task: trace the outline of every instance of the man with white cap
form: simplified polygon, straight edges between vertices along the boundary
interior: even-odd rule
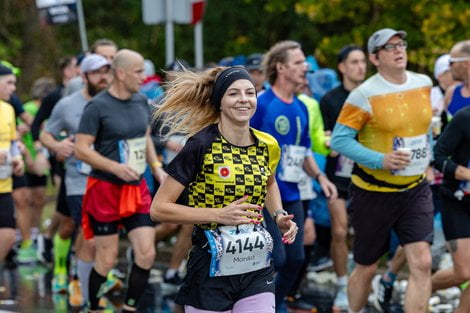
[[[368,79],[350,93],[343,106],[333,132],[331,145],[332,149],[355,161],[350,192],[351,200],[350,204],[351,220],[355,235],[353,249],[356,266],[349,278],[348,285],[349,312],[363,312],[367,303],[371,282],[377,269],[379,258],[388,251],[391,230],[395,231],[404,248],[410,271],[409,282],[405,302],[405,312],[426,312],[431,291],[431,262],[430,245],[433,235],[433,208],[431,191],[425,175],[430,159],[430,128],[432,113],[430,98],[431,79],[427,76],[407,71],[406,32],[385,28],[374,33],[368,40],[369,59],[379,72]],[[377,308],[383,311],[389,309],[381,304]]]
[[[103,56],[96,54],[90,54],[84,58],[81,64],[82,79],[85,84],[82,89],[60,100],[54,108],[45,129],[40,136],[40,140],[49,150],[54,152],[58,157],[65,160],[65,170],[66,198],[75,226],[78,230],[76,241],[77,272],[83,297],[75,298],[76,293],[71,293],[69,301],[72,306],[81,306],[88,295],[88,278],[93,265],[94,257],[94,244],[92,240],[85,241],[81,230],[82,202],[90,167],[75,158],[73,154],[74,144],[74,137],[77,132],[80,120],[86,105],[96,94],[107,88],[111,80],[109,61]],[[53,290],[58,292],[66,288],[67,275],[66,262],[68,248],[64,251],[55,251]],[[60,140],[61,132],[67,132],[68,138]],[[60,260],[61,253],[64,260]],[[65,266],[60,267],[61,263]]]
[[[444,54],[439,57],[436,61],[434,67],[434,78],[438,81],[438,85],[433,87],[431,91],[431,101],[433,109],[433,116],[441,116],[444,109],[444,96],[447,89],[456,83],[454,79],[450,70],[450,54]]]

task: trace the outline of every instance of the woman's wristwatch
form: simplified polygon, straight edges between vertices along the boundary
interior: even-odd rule
[[[272,217],[275,223],[277,224],[277,216],[282,215],[287,216],[288,214],[288,212],[282,209],[278,209],[280,210],[276,210],[272,215]]]

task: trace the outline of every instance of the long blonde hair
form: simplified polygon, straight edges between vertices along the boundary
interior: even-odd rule
[[[190,137],[209,125],[218,122],[220,117],[220,110],[213,105],[210,101],[210,97],[214,86],[215,79],[218,73],[222,72],[227,67],[217,67],[197,73],[188,70],[181,72],[170,72],[172,79],[167,85],[167,91],[165,96],[159,104],[153,116],[154,120],[157,120],[161,126],[159,130],[163,140],[167,140],[171,136],[176,134]],[[165,129],[165,133],[161,132]]]

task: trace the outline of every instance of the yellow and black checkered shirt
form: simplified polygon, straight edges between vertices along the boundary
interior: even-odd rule
[[[230,143],[218,131],[217,123],[207,127],[189,139],[185,146],[168,166],[167,170],[168,174],[188,188],[189,194],[189,205],[193,207],[208,208],[221,208],[246,195],[250,196],[247,201],[252,204],[264,205],[267,188],[267,181],[270,175],[274,174],[280,158],[280,148],[275,138],[268,134],[251,128],[250,130],[255,140],[255,144],[243,147],[236,146]],[[215,223],[198,226],[207,229],[212,229],[218,226]]]

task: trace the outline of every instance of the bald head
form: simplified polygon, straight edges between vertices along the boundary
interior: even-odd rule
[[[141,54],[135,51],[127,49],[122,49],[118,51],[118,52],[115,56],[112,62],[112,67],[114,70],[119,69],[128,70],[134,67],[144,63],[144,59]]]
[[[113,73],[114,77],[111,85],[122,91],[125,91],[126,94],[132,94],[138,92],[140,89],[140,87],[145,79],[144,68],[144,58],[138,53],[134,51],[126,49],[121,49],[116,55],[113,60],[112,65]]]
[[[454,54],[458,54],[464,56],[470,56],[470,40],[464,40],[466,41],[461,41],[454,45],[452,49],[451,48],[451,52],[454,52]]]

